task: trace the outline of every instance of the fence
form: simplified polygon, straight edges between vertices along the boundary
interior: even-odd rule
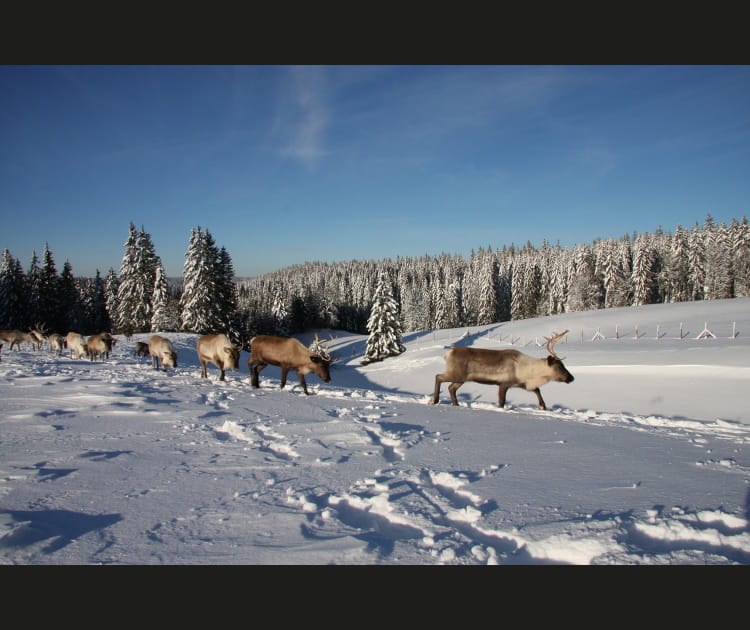
[[[546,346],[546,339],[542,337],[529,337],[509,332],[503,333],[499,326],[490,328],[476,329],[467,328],[457,334],[457,329],[436,330],[428,332],[414,333],[407,333],[404,340],[409,340],[427,337],[434,341],[445,341],[447,346],[464,342],[485,340],[489,342],[521,347],[528,346],[532,344],[541,347]],[[647,330],[641,330],[637,324],[631,330],[621,333],[619,323],[609,335],[605,335],[599,326],[591,336],[592,327],[587,334],[585,328],[581,328],[577,331],[572,330],[561,339],[561,343],[569,343],[571,337],[582,343],[589,341],[632,339],[636,340],[644,338],[649,338],[655,340],[663,339],[669,335],[668,329],[664,329],[660,324],[656,325],[655,333],[650,338]],[[705,339],[717,339],[721,337],[713,332],[709,322],[705,322],[703,330],[694,337],[692,332],[685,329],[684,323],[680,321],[678,330],[671,339],[681,340],[690,339],[698,340]],[[731,333],[725,338],[734,339],[740,336],[735,320],[731,324]],[[729,324],[719,324],[717,330],[727,330]]]

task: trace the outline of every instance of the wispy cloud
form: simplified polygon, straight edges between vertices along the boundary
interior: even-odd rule
[[[314,170],[320,161],[327,153],[325,146],[325,136],[330,120],[330,114],[325,95],[325,69],[311,67],[289,68],[290,85],[285,88],[284,101],[281,106],[280,115],[277,124],[284,139],[282,145],[281,154],[301,161]]]

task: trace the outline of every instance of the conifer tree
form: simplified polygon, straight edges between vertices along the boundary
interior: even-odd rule
[[[172,330],[172,321],[169,310],[169,292],[166,278],[161,260],[159,260],[157,264],[154,283],[153,298],[153,312],[151,320],[151,330],[155,332]]]
[[[654,295],[655,277],[653,268],[655,254],[653,249],[650,244],[646,235],[639,235],[636,239],[634,245],[633,267],[632,274],[634,295],[633,296],[633,302],[636,306],[654,303]]]
[[[106,305],[105,284],[97,268],[95,276],[86,286],[83,291],[83,307],[85,318],[85,324],[82,328],[86,334],[96,334],[102,332],[109,332],[111,328],[111,323]]]
[[[0,264],[0,328],[7,329],[16,329],[22,327],[24,318],[23,299],[23,276],[19,264],[11,255],[7,247],[3,252],[2,260]]]
[[[119,280],[114,269],[110,268],[106,276],[104,289],[105,299],[105,304],[110,325],[110,327],[118,328],[119,296],[118,298]]]
[[[73,275],[72,266],[69,261],[65,261],[59,281],[59,301],[60,309],[59,316],[55,318],[54,323],[50,323],[51,330],[57,330],[64,334],[71,331],[84,333],[87,322],[81,291],[78,283]]]
[[[401,330],[399,319],[398,305],[392,294],[390,283],[385,274],[381,273],[378,281],[367,327],[369,334],[366,347],[365,362],[377,361],[400,354],[406,350],[401,339]]]
[[[740,223],[734,218],[731,225],[730,241],[731,239],[732,262],[734,273],[734,278],[733,297],[750,297],[750,228],[748,225],[747,217],[744,217]]]
[[[183,270],[183,293],[180,301],[182,330],[202,334],[228,332],[228,323],[221,312],[223,307],[220,303],[222,286],[226,283],[219,265],[219,252],[209,231],[198,228],[193,228]]]
[[[47,243],[45,243],[42,266],[39,273],[38,292],[38,319],[29,324],[44,323],[51,329],[58,329],[65,314],[65,308],[69,305],[61,303],[60,286],[55,263],[52,253]]]
[[[41,296],[42,292],[42,274],[37,254],[34,250],[28,272],[26,275],[26,296],[26,323],[24,327],[30,326],[29,322],[35,322],[40,321],[42,312],[42,306],[43,300]]]
[[[151,301],[153,291],[155,272],[155,258],[150,239],[143,230],[137,231],[131,221],[129,228],[129,235],[125,245],[125,250],[120,271],[120,282],[118,290],[118,307],[117,328],[127,334],[137,332],[149,332],[152,309]]]

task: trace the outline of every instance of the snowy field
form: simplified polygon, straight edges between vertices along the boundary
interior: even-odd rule
[[[91,362],[26,349],[10,352],[5,345],[0,366],[0,564],[715,564],[750,564],[750,298],[574,313],[476,328],[406,334],[404,355],[362,366],[366,337],[333,332],[332,350],[337,359],[329,385],[310,374],[306,397],[292,374],[284,391],[279,390],[279,370],[269,366],[261,375],[261,389],[251,389],[244,351],[239,372],[218,383],[215,367],[201,380],[194,335],[168,333],[179,353],[176,371],[154,372],[148,360],[133,358],[133,343],[150,335],[121,340],[109,361]],[[497,387],[467,383],[458,391],[460,407],[452,407],[444,384],[439,406],[427,405],[446,347],[456,343],[497,349],[514,347],[536,357],[546,356],[542,337],[566,329],[571,331],[555,348],[576,379],[572,384],[551,383],[541,388],[549,410],[538,411],[533,393],[510,389],[506,409],[497,409]]]

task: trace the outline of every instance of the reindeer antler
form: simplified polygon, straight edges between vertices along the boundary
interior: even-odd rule
[[[327,342],[319,339],[318,335],[319,334],[315,333],[315,337],[310,347],[310,348],[319,353],[322,358],[327,361],[331,361],[331,358],[326,347]]]
[[[564,359],[560,357],[554,352],[554,345],[558,340],[569,332],[569,330],[566,330],[561,333],[557,334],[553,332],[553,338],[544,337],[547,341],[547,348],[550,354],[554,357],[560,360]]]

